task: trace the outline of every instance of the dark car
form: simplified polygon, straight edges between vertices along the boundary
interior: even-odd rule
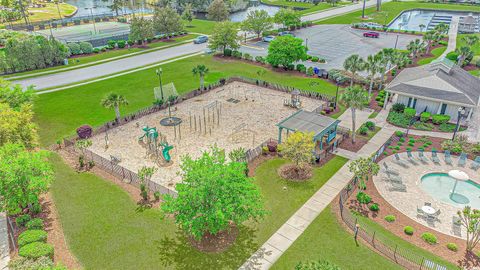
[[[204,43],[208,41],[208,37],[206,36],[200,36],[196,38],[195,38],[193,42],[195,44],[199,44]]]
[[[370,31],[371,32],[367,32],[363,33],[364,38],[365,37],[372,38],[379,38],[379,34],[380,35],[378,32],[374,32]]]

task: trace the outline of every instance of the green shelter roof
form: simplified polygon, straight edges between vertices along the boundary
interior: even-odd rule
[[[302,110],[300,110],[278,123],[277,126],[291,131],[310,132],[314,132],[314,137],[322,136],[334,127],[337,126],[340,121],[320,114],[314,112],[310,112]]]

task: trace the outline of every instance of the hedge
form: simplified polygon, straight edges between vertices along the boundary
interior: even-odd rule
[[[27,230],[25,231],[19,235],[18,239],[18,243],[19,247],[21,247],[31,243],[38,242],[45,242],[47,239],[47,232],[43,230]]]
[[[40,230],[44,228],[44,224],[42,219],[40,218],[35,218],[26,223],[26,228],[32,230]]]
[[[404,110],[404,114],[407,116],[405,117],[412,118],[416,115],[416,110],[413,108],[405,108]]]
[[[449,122],[451,117],[449,115],[435,114],[433,116],[432,114],[432,119],[433,123],[438,125],[442,124],[447,123]]]
[[[430,118],[431,117],[431,113],[429,112],[422,112],[420,115],[420,120],[423,122],[427,122]]]
[[[45,256],[52,258],[54,253],[54,249],[52,245],[41,242],[34,242],[29,244],[28,244],[20,248],[18,252],[19,256],[27,258],[36,259]]]

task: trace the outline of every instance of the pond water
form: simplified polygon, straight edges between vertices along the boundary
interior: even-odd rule
[[[252,6],[248,7],[246,10],[240,11],[230,14],[230,20],[234,22],[240,22],[246,19],[248,12],[256,10],[264,10],[271,16],[275,15],[280,9],[280,7],[276,6],[270,6],[262,4],[258,4],[260,5]]]
[[[471,14],[471,12],[451,11],[427,10],[409,10],[401,13],[388,27],[391,29],[399,30],[418,31],[426,31],[431,30],[437,25],[441,23],[450,24],[453,16],[465,16]],[[424,27],[420,27],[422,24]]]
[[[451,193],[455,184],[455,180],[445,173],[431,173],[424,175],[421,179],[420,188],[434,198],[460,208],[469,205],[476,209],[480,209],[480,185],[470,180],[466,181],[458,181],[455,189],[455,193]]]

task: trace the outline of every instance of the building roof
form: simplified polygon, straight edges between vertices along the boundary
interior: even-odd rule
[[[340,121],[314,112],[310,112],[302,110],[300,110],[278,123],[277,126],[287,129],[291,131],[312,132],[314,133],[314,137],[322,136],[329,130],[334,126],[338,125]]]
[[[397,76],[387,87],[390,92],[409,96],[462,105],[471,107],[479,105],[480,91],[480,79],[470,74],[447,59],[439,61],[435,61],[427,65],[404,69]]]

